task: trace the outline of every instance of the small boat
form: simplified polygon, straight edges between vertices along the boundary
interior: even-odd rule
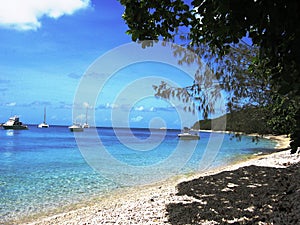
[[[5,129],[21,130],[25,130],[28,129],[28,126],[23,124],[19,119],[19,117],[17,116],[12,116],[14,117],[10,117],[8,121],[1,126]]]
[[[89,128],[90,127],[88,123],[84,123],[83,126],[83,128]]]
[[[39,124],[38,127],[39,128],[49,128],[49,126],[46,122],[46,108],[44,108],[44,119],[43,123]]]
[[[42,123],[38,125],[38,128],[49,128],[49,125],[46,123]]]
[[[178,137],[183,140],[199,140],[200,138],[199,134],[196,132],[192,132],[189,128],[185,127],[182,131],[182,132],[178,134]]]
[[[72,124],[74,125],[67,127],[69,128],[71,132],[80,132],[84,131],[84,129],[83,125],[79,124]]]

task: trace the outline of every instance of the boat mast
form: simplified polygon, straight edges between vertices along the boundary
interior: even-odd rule
[[[46,123],[46,107],[44,107],[44,123]]]
[[[88,107],[86,107],[86,124],[89,124],[87,123],[88,119]]]

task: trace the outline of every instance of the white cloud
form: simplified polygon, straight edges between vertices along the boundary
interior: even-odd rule
[[[144,118],[142,116],[138,116],[130,119],[132,120],[130,121],[135,122],[139,122]]]
[[[64,15],[72,15],[75,11],[89,7],[90,3],[90,0],[0,0],[0,26],[13,29],[20,30],[36,30],[41,27],[40,19],[43,17],[48,17],[56,19]]]
[[[143,111],[144,109],[144,107],[142,106],[138,107],[135,107],[135,110],[138,111]]]
[[[89,108],[90,106],[88,102],[84,102],[83,104],[84,108]]]
[[[10,102],[12,103],[7,103],[6,106],[15,106],[16,104],[16,102]]]
[[[111,103],[106,103],[106,107],[105,105],[106,108],[115,109],[119,107],[117,104]]]

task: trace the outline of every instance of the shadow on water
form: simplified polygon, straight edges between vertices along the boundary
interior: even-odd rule
[[[264,167],[251,166],[238,169],[234,171],[226,171],[215,175],[203,177],[190,181],[181,183],[177,186],[179,196],[190,196],[195,199],[191,202],[173,203],[167,205],[167,210],[170,224],[201,224],[202,221],[214,221],[218,224],[258,224],[262,222],[269,224],[300,224],[300,164],[296,164],[285,169]]]

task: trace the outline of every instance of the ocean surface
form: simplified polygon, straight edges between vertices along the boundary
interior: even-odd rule
[[[40,129],[30,125],[28,130],[5,130],[0,127],[0,224],[4,224],[11,220],[18,219],[36,214],[45,214],[49,211],[79,203],[100,195],[105,194],[126,186],[133,186],[163,180],[176,175],[195,172],[229,164],[236,160],[250,156],[254,154],[269,153],[277,145],[274,141],[262,139],[257,143],[253,142],[251,137],[243,136],[241,142],[227,134],[200,132],[201,140],[182,141],[177,138],[178,130],[121,129],[103,128],[87,128],[84,132],[72,133],[64,126],[51,126],[47,129]]]

